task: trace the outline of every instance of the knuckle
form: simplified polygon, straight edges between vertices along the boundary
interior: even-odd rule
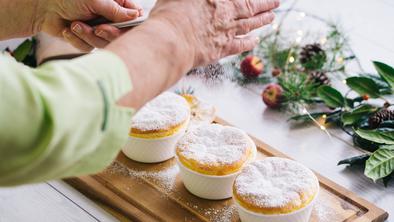
[[[240,21],[238,24],[237,30],[238,28],[239,32],[246,33],[250,31],[251,30],[251,26],[249,22],[248,24],[246,21]]]
[[[245,2],[245,6],[247,10],[248,14],[246,15],[251,16],[253,16],[255,13],[255,7],[253,7],[253,5],[251,1],[252,0],[244,0]]]
[[[276,8],[280,6],[280,1],[278,0],[273,0],[272,5],[273,3],[273,8]]]
[[[115,6],[113,7],[112,8],[112,12],[111,13],[114,17],[115,18],[119,16],[120,14],[120,7]]]

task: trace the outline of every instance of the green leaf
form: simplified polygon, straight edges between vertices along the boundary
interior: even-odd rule
[[[32,49],[33,45],[34,45],[32,40],[28,39],[27,39],[13,51],[13,55],[15,59],[19,62],[21,62],[28,56]]]
[[[319,87],[317,91],[317,95],[323,100],[326,105],[332,108],[344,107],[344,98],[340,92],[330,86],[324,85],[320,87]]]
[[[357,122],[364,116],[371,113],[375,112],[378,109],[368,104],[366,104],[356,108],[349,112],[344,113],[341,118],[344,125],[351,125]]]
[[[372,79],[378,86],[381,90],[381,91],[384,90],[388,90],[388,88],[391,92],[391,88],[390,86],[385,79],[384,80],[381,76],[374,74],[368,74],[366,73],[361,75],[364,77],[366,77]]]
[[[354,145],[364,150],[366,150],[370,152],[373,152],[377,150],[381,145],[381,144],[373,142],[369,140],[365,139],[361,137],[355,133],[353,136],[353,141]]]
[[[371,155],[369,154],[364,154],[362,155],[353,157],[342,160],[337,164],[340,165],[349,165],[351,166],[356,165],[360,165],[365,164],[368,159],[369,159]]]
[[[394,130],[383,130],[379,129],[375,130],[370,130],[359,129],[355,130],[355,133],[364,139],[377,143],[383,144],[394,145]]]
[[[380,76],[384,79],[390,84],[391,88],[394,88],[394,68],[386,64],[380,62],[374,61],[373,63]]]
[[[380,95],[379,87],[378,86],[372,79],[365,77],[351,77],[347,79],[346,80],[346,84],[353,90],[360,94],[361,96],[366,95],[367,95],[373,98],[378,98]]]
[[[381,149],[385,149],[392,150],[394,151],[394,145],[384,145],[380,146]]]
[[[364,174],[375,181],[390,175],[394,170],[394,149],[388,149],[380,148],[372,154],[370,158],[367,160],[365,169]]]
[[[388,188],[389,183],[394,177],[394,171],[392,174],[388,176],[383,178],[383,182],[386,188],[387,186]]]

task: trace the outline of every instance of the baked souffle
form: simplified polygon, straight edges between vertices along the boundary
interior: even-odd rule
[[[165,92],[160,95],[148,103],[136,113],[132,119],[131,128],[129,135],[132,137],[152,139],[153,138],[159,138],[171,136],[187,126],[190,118],[190,106],[186,99],[174,93],[169,92]]]
[[[201,125],[211,124],[214,120],[216,116],[216,108],[212,105],[198,98],[192,94],[181,94],[181,96],[185,98],[188,102],[191,108],[191,117],[189,127],[197,127]]]
[[[319,183],[317,178],[313,172],[301,164],[297,162],[287,159],[274,157],[270,157],[259,161],[254,162],[245,167],[235,181],[233,187],[233,195],[235,200],[239,205],[248,210],[257,213],[268,215],[288,214],[306,207],[315,198],[318,193],[319,187]]]
[[[192,129],[183,136],[178,143],[176,149],[176,154],[181,164],[193,171],[206,175],[222,176],[234,173],[240,170],[244,165],[255,157],[256,153],[256,146],[246,133],[236,128],[217,124],[208,124]]]

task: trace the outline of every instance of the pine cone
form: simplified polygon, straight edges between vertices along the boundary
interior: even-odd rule
[[[191,70],[186,74],[189,75],[201,75],[207,78],[208,79],[212,79],[216,80],[221,78],[225,73],[224,68],[220,63],[216,63],[214,64],[209,64],[208,66],[202,67],[198,67]]]
[[[272,76],[275,77],[279,77],[277,76],[281,75],[282,71],[280,68],[276,67],[272,70]]]
[[[224,68],[220,63],[214,63],[216,64],[211,64],[205,67],[204,70],[205,77],[208,79],[218,79],[222,77],[225,73]]]
[[[322,85],[330,85],[330,80],[326,74],[326,73],[318,71],[314,72],[311,72],[309,75],[309,80],[314,83],[318,84],[319,86]]]
[[[369,126],[374,129],[378,127],[381,123],[387,120],[394,120],[394,110],[382,109],[369,117],[368,122]]]
[[[327,58],[325,51],[322,49],[320,44],[316,43],[314,44],[309,44],[303,47],[300,53],[300,62],[305,69],[310,70],[318,70],[322,68],[326,62]]]

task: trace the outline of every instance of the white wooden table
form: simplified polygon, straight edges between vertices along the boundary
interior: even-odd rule
[[[267,109],[258,94],[260,89],[255,87],[247,89],[242,88],[230,83],[214,86],[207,86],[201,81],[195,78],[188,78],[181,81],[178,86],[193,86],[196,90],[197,95],[217,106],[219,115],[230,122],[263,140],[270,145],[276,148],[341,185],[374,203],[394,215],[394,182],[387,189],[381,184],[375,184],[363,176],[362,169],[351,169],[335,166],[339,160],[359,154],[358,150],[352,147],[350,139],[339,130],[331,129],[332,139],[314,126],[291,128],[286,120],[286,115]],[[345,0],[300,0],[296,8],[327,18],[334,18],[342,23],[350,38],[352,47],[367,71],[373,71],[370,60],[381,60],[394,66],[394,0]],[[14,188],[0,189],[0,222],[17,221],[117,221],[115,219],[68,185],[61,181],[53,181],[45,183]],[[6,45],[18,44],[16,40],[10,42],[0,43],[0,49]],[[285,3],[281,8],[286,8],[290,3]],[[394,222],[394,216],[388,220]]]

